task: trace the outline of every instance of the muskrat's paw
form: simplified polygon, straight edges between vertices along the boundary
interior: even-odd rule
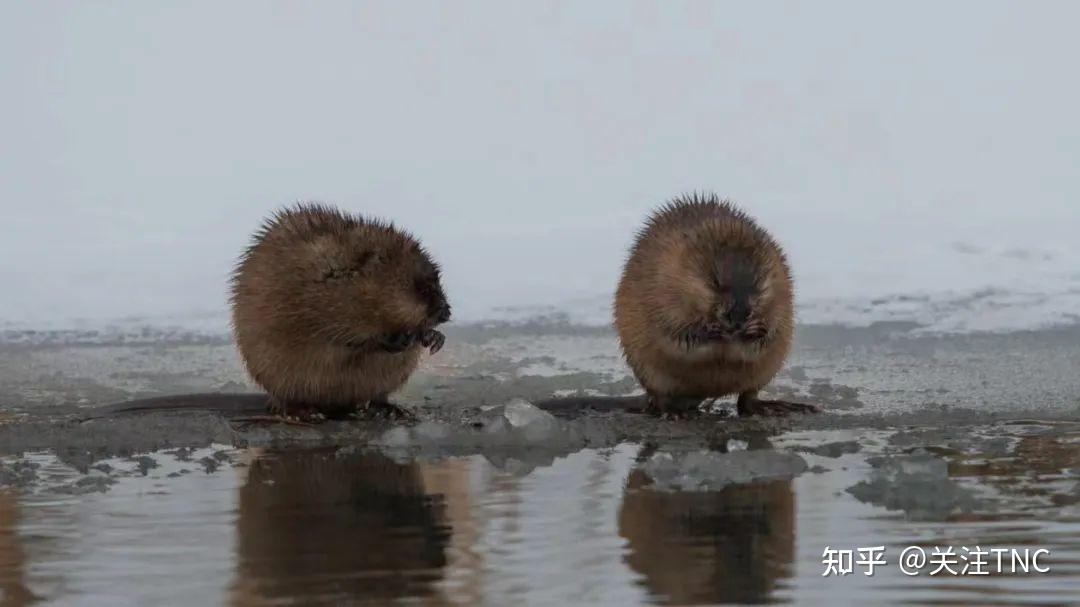
[[[254,416],[260,419],[248,418],[254,421],[286,420],[305,424],[318,423],[326,419],[315,407],[309,405],[287,402],[271,396],[267,404],[268,416]]]
[[[823,411],[820,406],[781,400],[765,400],[755,399],[748,402],[739,402],[739,416],[750,416],[757,415],[771,417],[782,417],[794,414],[818,413]]]
[[[421,334],[420,341],[421,345],[430,349],[429,350],[430,354],[434,354],[441,350],[445,343],[446,337],[440,331],[433,329],[428,329]]]
[[[696,348],[718,342],[726,342],[731,340],[731,330],[729,326],[717,323],[698,323],[679,331],[674,337],[677,343],[687,350],[692,350]]]
[[[674,339],[681,347],[687,350],[691,350],[703,344],[707,339],[707,335],[704,329],[699,326],[693,326],[682,330],[675,334]]]
[[[667,411],[659,414],[660,419],[672,421],[681,421],[699,418],[702,413],[697,409],[688,409],[686,410]]]
[[[667,420],[684,420],[698,417],[701,413],[699,407],[702,399],[687,397],[654,396],[647,397],[647,402],[644,412],[651,415]]]
[[[756,320],[747,324],[741,331],[741,337],[746,340],[751,341],[758,341],[765,340],[769,335],[769,330],[766,324],[760,320]]]
[[[360,408],[357,412],[357,416],[362,419],[373,420],[390,420],[410,422],[417,422],[418,418],[415,413],[405,408],[387,401],[372,400]]]
[[[413,345],[417,340],[417,335],[413,332],[397,332],[386,335],[381,342],[382,349],[387,352],[394,353],[403,352]]]

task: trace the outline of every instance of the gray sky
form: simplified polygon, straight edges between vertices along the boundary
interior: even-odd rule
[[[317,199],[392,219],[423,237],[444,266],[451,298],[466,313],[501,303],[556,301],[611,291],[633,231],[651,207],[679,192],[707,188],[736,199],[788,246],[804,295],[947,286],[958,270],[912,269],[949,253],[955,241],[982,247],[1046,249],[1069,261],[1080,220],[1080,148],[1078,2],[459,2],[261,2],[6,2],[0,5],[0,206],[0,281],[0,320],[169,313],[222,308],[229,266],[263,215],[295,199]],[[982,261],[970,269],[993,281],[995,267]]]

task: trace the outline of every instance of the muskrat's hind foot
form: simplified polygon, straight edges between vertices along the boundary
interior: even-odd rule
[[[648,394],[647,399],[647,404],[644,412],[662,419],[675,420],[690,419],[700,415],[699,407],[702,399],[691,397],[681,397],[666,395]]]
[[[740,417],[757,415],[775,417],[781,417],[796,413],[817,413],[823,411],[820,406],[781,400],[774,400],[758,399],[756,391],[741,394],[737,402],[737,409]]]
[[[418,421],[416,414],[405,408],[390,402],[385,398],[372,399],[358,409],[357,416],[363,419],[386,419],[413,422]]]
[[[322,414],[313,406],[303,404],[287,402],[271,396],[267,405],[269,416],[256,416],[264,419],[254,420],[254,418],[246,418],[255,421],[270,421],[270,419],[278,418],[308,425],[323,421],[327,418]]]

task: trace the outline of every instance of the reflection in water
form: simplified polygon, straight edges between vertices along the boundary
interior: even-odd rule
[[[407,597],[427,598],[439,603],[436,584],[442,579],[450,530],[445,521],[443,499],[425,493],[419,464],[401,465],[382,455],[367,453],[342,454],[331,451],[308,451],[268,456],[253,460],[246,484],[240,489],[238,528],[238,573],[233,602],[242,605],[297,599],[306,604],[314,602],[339,602],[381,604],[393,599]]]
[[[729,487],[719,491],[671,492],[642,489],[652,481],[640,469],[630,472],[618,523],[619,532],[628,542],[627,565],[644,576],[643,583],[656,601],[672,605],[767,601],[778,580],[789,576],[794,557],[795,503],[791,481],[782,481]]]
[[[82,475],[49,458],[38,475],[51,483],[35,492],[0,493],[0,607],[23,605],[38,597],[52,605],[259,605],[270,604],[563,605],[724,604],[787,601],[810,604],[857,602],[984,604],[988,602],[1062,604],[1074,599],[1080,586],[1080,509],[1075,501],[1080,436],[1070,433],[1028,435],[980,457],[950,456],[952,475],[996,489],[1005,510],[964,522],[913,523],[843,492],[872,470],[865,453],[853,454],[830,470],[782,482],[735,486],[713,492],[662,492],[650,486],[637,445],[576,452],[525,474],[497,469],[481,456],[402,464],[380,455],[329,451],[229,452],[237,466],[182,474],[203,452],[183,459],[154,453],[161,467],[144,476],[131,460],[109,460],[115,482],[105,493],[68,493]],[[910,579],[895,566],[899,546],[916,545],[1047,548],[1053,555],[1051,574]],[[893,566],[879,569],[873,577],[822,578],[821,550],[841,543],[853,546],[889,545]],[[751,448],[769,446],[758,441],[746,441]]]
[[[12,607],[24,605],[30,602],[32,595],[26,585],[25,576],[25,555],[17,529],[19,514],[19,506],[14,494],[0,488],[0,607]]]

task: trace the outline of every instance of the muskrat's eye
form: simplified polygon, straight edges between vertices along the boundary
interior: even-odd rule
[[[361,270],[366,270],[378,264],[382,258],[374,251],[363,251],[357,255],[355,263],[357,268]]]
[[[730,301],[723,301],[718,303],[714,309],[714,316],[716,320],[726,321],[731,305]]]
[[[352,268],[342,268],[329,268],[323,271],[321,278],[323,282],[339,281],[351,278],[357,275],[357,271]]]

